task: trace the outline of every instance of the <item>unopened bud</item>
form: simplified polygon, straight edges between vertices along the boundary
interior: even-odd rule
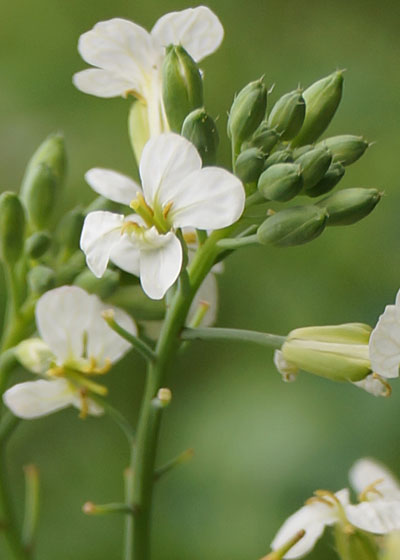
[[[360,381],[372,372],[369,357],[369,350],[368,343],[372,329],[367,325],[359,323],[351,323],[340,325],[301,328],[291,331],[282,346],[281,351],[285,360],[301,369],[317,375],[339,381]]]
[[[63,136],[56,134],[47,138],[39,147],[32,157],[27,167],[21,188],[21,198],[27,208],[29,221],[37,229],[45,229],[51,221],[54,214],[54,208],[58,192],[64,179],[65,171],[65,150]]]
[[[296,159],[296,164],[301,166],[305,194],[311,189],[321,180],[328,170],[332,160],[332,156],[326,148],[314,148]]]
[[[299,146],[313,142],[318,139],[330,123],[337,109],[341,99],[343,87],[343,75],[342,71],[336,71],[330,75],[316,82],[304,91],[303,96],[306,103],[306,112],[304,122],[299,133],[294,139],[292,143],[293,146]]]
[[[24,210],[18,195],[12,192],[5,192],[0,195],[0,256],[2,261],[10,265],[14,264],[19,260],[22,255],[24,247],[25,227],[25,215]]]
[[[266,169],[271,166],[280,163],[292,163],[293,161],[293,154],[291,150],[289,149],[282,149],[284,150],[279,150],[275,152],[268,157],[265,162],[264,168]]]
[[[306,194],[311,197],[317,197],[321,195],[325,194],[333,189],[340,181],[343,177],[345,173],[345,169],[342,164],[337,162],[338,163],[331,163],[331,164],[328,170],[319,182],[309,189],[307,189]]]
[[[250,83],[241,90],[235,98],[230,111],[227,128],[228,135],[231,139],[236,151],[239,151],[240,145],[253,134],[264,118],[267,105],[267,90],[262,79]]]
[[[116,290],[118,288],[120,275],[117,271],[111,270],[106,270],[104,274],[100,279],[94,276],[92,272],[85,268],[75,279],[73,283],[90,293],[98,295],[100,299],[104,300],[111,296]]]
[[[26,241],[25,246],[26,255],[33,259],[37,259],[44,255],[49,248],[51,244],[51,237],[49,233],[45,231],[42,231],[33,233]]]
[[[158,391],[157,396],[153,401],[156,406],[163,408],[169,405],[171,401],[172,397],[172,394],[169,388],[160,388]]]
[[[306,144],[308,145],[301,146],[293,149],[292,151],[293,155],[293,159],[296,160],[303,155],[314,148],[315,147],[314,144]]]
[[[258,189],[266,199],[271,200],[284,202],[290,200],[298,194],[302,188],[303,182],[300,165],[292,163],[278,163],[267,168],[261,175],[258,181]]]
[[[84,213],[82,209],[78,207],[69,211],[64,215],[57,228],[57,240],[60,245],[67,255],[69,255],[79,249],[80,244],[80,240],[84,219]]]
[[[165,110],[170,127],[174,131],[180,133],[184,119],[193,110],[203,105],[203,87],[202,78],[198,66],[185,49],[180,45],[171,45],[167,47],[162,69],[163,98]]]
[[[182,128],[182,135],[195,145],[202,159],[203,166],[214,165],[216,162],[217,150],[219,142],[219,136],[215,121],[211,118],[203,108],[196,109],[188,114],[183,123]]]
[[[325,209],[328,215],[327,225],[331,226],[338,225],[349,225],[355,223],[368,215],[375,207],[383,195],[377,189],[349,188],[334,193],[323,199],[317,203],[318,206]]]
[[[244,184],[249,183],[256,182],[263,170],[265,157],[262,151],[257,148],[250,148],[241,152],[236,161],[235,173],[241,180]]]
[[[28,285],[32,293],[40,295],[53,288],[54,288],[56,283],[54,270],[46,266],[42,265],[38,265],[30,270],[28,274]]]
[[[271,244],[278,247],[294,246],[306,243],[312,240],[321,234],[325,226],[327,216],[326,211],[314,206],[298,206],[285,209],[272,215],[258,228],[257,235],[259,242],[266,245]]]
[[[344,166],[350,165],[359,159],[364,153],[369,145],[370,144],[360,136],[350,135],[339,135],[323,140],[318,144],[329,149],[333,157],[333,162],[339,162]]]
[[[250,145],[254,147],[258,147],[260,149],[266,154],[270,153],[270,152],[281,138],[281,136],[276,129],[272,128],[268,125],[266,121],[262,121],[260,125],[256,130],[253,135],[250,141]]]
[[[295,137],[301,129],[305,116],[305,102],[301,91],[295,90],[284,95],[276,102],[270,113],[268,121],[269,126],[277,128],[275,129],[282,134],[281,138],[284,140],[289,140]]]

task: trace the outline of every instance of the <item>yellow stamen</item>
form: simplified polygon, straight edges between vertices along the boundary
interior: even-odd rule
[[[184,233],[183,236],[184,239],[187,244],[196,244],[197,240],[197,237],[195,232],[186,232],[188,233]]]
[[[81,410],[79,416],[81,419],[85,419],[87,417],[89,409],[86,389],[82,388],[81,388],[79,392],[81,400]]]
[[[104,361],[105,363],[102,367],[98,367],[96,358],[92,356],[91,356],[89,361],[89,365],[83,368],[82,371],[84,374],[91,375],[102,375],[107,373],[111,368],[112,364],[111,360],[107,357]]]
[[[125,234],[123,233],[128,233],[128,234],[132,232],[139,233],[137,232],[143,231],[143,228],[136,223],[131,221],[127,221],[125,222],[124,222],[121,228],[121,235]]]
[[[390,384],[383,378],[378,374],[377,373],[373,373],[373,378],[381,382],[381,384],[385,387],[385,391],[382,394],[383,397],[387,397],[391,396],[392,390],[392,388]]]
[[[53,367],[48,369],[46,373],[48,375],[52,377],[64,377],[65,375],[65,371],[63,367],[61,366],[55,366]]]
[[[163,209],[163,210],[162,214],[164,219],[166,220],[169,212],[173,205],[173,202],[171,201],[167,203]]]
[[[363,491],[359,494],[358,499],[360,502],[364,501],[368,501],[368,493],[372,493],[376,494],[381,497],[383,496],[381,492],[376,488],[376,486],[384,481],[384,479],[380,478],[368,485],[366,487]]]
[[[330,507],[334,507],[336,505],[341,505],[339,500],[335,494],[328,490],[316,490],[313,497],[309,498],[305,503],[306,505],[314,503],[322,503]]]

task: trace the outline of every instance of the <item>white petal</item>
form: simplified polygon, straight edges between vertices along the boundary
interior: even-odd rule
[[[140,278],[142,287],[145,293],[152,299],[159,299],[163,298],[166,292],[173,284],[176,280],[180,272],[182,264],[182,250],[180,242],[172,232],[165,235],[158,235],[158,239],[153,241],[159,244],[158,248],[150,248],[147,250],[141,250],[140,257]]]
[[[216,167],[206,167],[188,175],[171,189],[169,199],[174,201],[169,215],[175,227],[191,226],[201,229],[219,229],[232,224],[238,220],[243,213],[245,201],[245,194],[243,186],[240,180],[226,170]]]
[[[157,203],[163,205],[173,200],[176,185],[193,171],[200,169],[202,164],[201,159],[195,147],[187,140],[181,136],[173,133],[165,133],[149,140],[143,149],[142,156],[140,163],[140,174],[142,181],[144,195],[148,204],[152,207]]]
[[[222,25],[217,17],[211,10],[203,6],[195,8],[191,8],[178,12],[173,12],[165,15],[158,20],[153,28],[151,33],[155,36],[162,45],[167,46],[170,44],[181,45],[187,50],[194,60],[199,61],[213,52],[218,48],[222,41],[224,33]]]
[[[135,324],[131,317],[124,311],[120,309],[106,304],[102,302],[96,296],[96,303],[92,310],[92,313],[89,319],[87,327],[87,353],[89,358],[93,356],[96,360],[98,367],[105,366],[107,359],[113,363],[120,359],[124,354],[130,350],[132,345],[110,328],[106,322],[102,317],[102,312],[109,309],[113,309],[115,316],[115,321],[128,332],[134,335],[137,335],[137,329]]]
[[[384,397],[389,395],[388,391],[388,387],[387,383],[383,381],[384,378],[380,378],[375,376],[375,374],[370,374],[360,381],[356,382],[352,382],[352,384],[362,389],[376,397]]]
[[[55,355],[59,364],[72,359],[82,357],[85,333],[96,302],[96,296],[90,295],[82,289],[76,286],[64,286],[47,292],[39,298],[36,308],[36,322],[40,335]]]
[[[123,77],[132,81],[133,88],[141,93],[145,74],[152,72],[153,65],[159,65],[162,54],[162,50],[152,36],[144,29],[135,23],[119,18],[97,23],[91,30],[80,36],[78,49],[83,59],[90,64],[119,74]]]
[[[276,367],[278,371],[282,376],[283,382],[294,382],[296,379],[299,372],[299,368],[296,365],[289,362],[285,359],[283,354],[281,350],[275,350],[273,359]]]
[[[140,186],[130,178],[112,170],[100,168],[91,168],[85,175],[85,179],[94,191],[108,199],[118,203],[129,205],[141,190]]]
[[[346,514],[350,523],[359,528],[368,532],[379,534],[386,534],[400,529],[400,500],[392,501],[388,501],[380,499],[369,502],[362,502],[357,505],[349,505],[346,509]]]
[[[138,276],[140,275],[140,250],[132,244],[129,234],[122,235],[120,240],[113,248],[110,255],[110,259],[116,266],[129,273]]]
[[[86,216],[82,231],[80,243],[81,248],[85,254],[88,266],[95,276],[100,277],[104,274],[112,251],[114,246],[119,243],[121,236],[121,229],[124,222],[124,216],[104,211],[92,212]]]
[[[376,489],[380,492],[381,496],[373,492],[368,493],[368,500],[378,499],[383,496],[388,499],[400,498],[400,484],[390,471],[383,465],[377,461],[369,458],[364,458],[357,461],[352,467],[349,473],[350,482],[357,493],[361,493],[369,486],[373,484]],[[382,479],[382,481],[375,485],[376,482]]]
[[[3,396],[4,403],[8,406],[15,416],[26,419],[30,419],[44,416],[62,409],[72,404],[74,396],[68,383],[63,379],[58,379],[53,381],[41,380],[17,384],[6,391]]]
[[[194,298],[189,311],[187,319],[187,325],[189,325],[193,317],[202,303],[208,304],[208,308],[204,317],[201,323],[202,327],[208,327],[212,325],[216,322],[218,307],[218,288],[217,281],[213,273],[209,273],[204,280]]]
[[[14,352],[19,362],[27,369],[38,374],[43,374],[48,370],[51,364],[55,359],[55,355],[44,341],[39,338],[31,338],[23,341],[16,346]]]
[[[370,358],[373,371],[387,378],[394,378],[399,376],[400,352],[400,306],[387,305],[383,314],[380,317],[376,326],[372,331],[369,343]]]
[[[125,96],[130,92],[136,92],[142,89],[142,85],[136,81],[120,75],[121,74],[111,71],[96,68],[83,70],[77,73],[73,76],[73,84],[82,92],[100,97],[109,98],[119,96]]]
[[[99,416],[104,414],[104,408],[100,405],[91,399],[87,397],[85,404],[87,407],[87,414],[94,416]],[[82,400],[81,396],[75,393],[71,403],[73,406],[79,410],[82,410]]]

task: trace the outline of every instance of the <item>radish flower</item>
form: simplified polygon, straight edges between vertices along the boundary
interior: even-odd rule
[[[92,380],[95,376],[105,374],[130,348],[130,344],[111,329],[102,318],[101,313],[111,307],[103,303],[94,295],[90,295],[79,287],[65,286],[47,292],[38,301],[36,308],[36,322],[40,338],[27,339],[19,344],[16,349],[17,357],[24,367],[37,374],[42,375],[43,379],[18,384],[5,391],[3,398],[5,403],[16,416],[27,419],[44,416],[72,405],[81,410],[81,416],[102,414],[103,410],[89,395],[105,395],[107,391],[106,387]],[[117,322],[125,329],[134,335],[137,331],[135,324],[128,314],[119,309],[114,309]]]

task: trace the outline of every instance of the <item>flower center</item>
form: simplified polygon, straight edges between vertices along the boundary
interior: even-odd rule
[[[142,217],[148,227],[156,227],[156,228],[160,234],[164,234],[170,231],[172,225],[170,219],[168,219],[168,215],[174,202],[169,202],[163,206],[156,204],[153,210],[148,204],[141,193],[138,193],[136,199],[132,200],[130,206],[136,213]]]

